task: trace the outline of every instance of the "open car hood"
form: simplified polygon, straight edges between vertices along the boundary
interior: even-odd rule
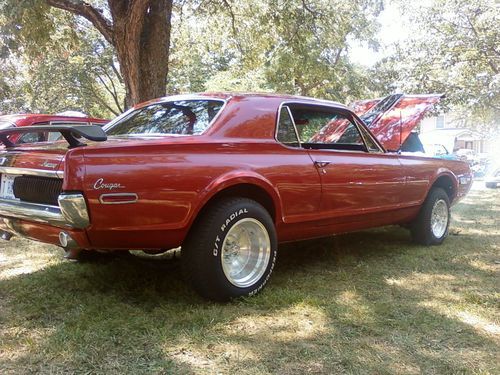
[[[414,127],[417,126],[428,110],[429,110],[445,95],[441,94],[409,95],[394,94],[383,98],[358,101],[352,104],[354,111],[364,122],[386,149],[390,151],[397,151],[409,136]]]

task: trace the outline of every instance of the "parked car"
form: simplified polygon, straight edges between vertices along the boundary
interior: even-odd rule
[[[97,125],[102,126],[108,122],[109,120],[88,117],[84,115],[82,116],[75,113],[70,113],[71,116],[61,114],[22,114],[4,115],[0,116],[0,129],[7,129],[13,127],[21,127],[39,125]],[[21,134],[14,134],[8,137],[15,143],[27,143],[53,141],[60,139],[61,135],[57,132],[50,133],[45,131],[43,132],[37,132]]]
[[[459,160],[458,156],[449,152],[448,150],[445,146],[441,144],[434,143],[432,144],[424,144],[425,154],[431,157],[433,157],[450,160]]]
[[[487,168],[484,180],[485,182],[485,186],[488,188],[496,188],[500,182],[500,165],[499,163],[495,163],[493,164],[492,164]]]
[[[468,162],[471,166],[476,160],[477,154],[474,150],[470,149],[458,149],[455,153],[459,159]]]
[[[14,128],[0,131],[0,139],[7,147],[0,154],[1,189],[0,194],[0,228],[5,239],[15,235],[61,246],[66,250],[109,251],[144,250],[154,254],[182,245],[182,263],[188,280],[200,294],[207,298],[222,301],[259,292],[267,283],[275,265],[279,243],[308,239],[392,224],[409,226],[413,240],[424,245],[438,245],[447,237],[451,207],[468,192],[471,184],[471,173],[467,163],[390,153],[348,107],[334,102],[285,95],[208,93],[166,97],[136,106],[104,126],[55,126],[51,129],[64,135],[65,141],[16,145],[7,140],[12,135],[46,131],[46,127]],[[399,143],[400,135],[393,130],[383,138],[390,144]]]

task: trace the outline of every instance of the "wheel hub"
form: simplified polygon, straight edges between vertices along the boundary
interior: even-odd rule
[[[436,238],[441,238],[445,233],[448,225],[449,217],[448,207],[446,203],[443,199],[438,199],[435,203],[432,210],[431,217],[431,230],[433,234]]]
[[[221,259],[223,271],[229,282],[238,287],[244,288],[255,284],[263,275],[268,265],[271,252],[271,246],[269,236],[265,227],[258,221],[252,218],[245,218],[237,222],[230,228],[222,246],[222,250]]]

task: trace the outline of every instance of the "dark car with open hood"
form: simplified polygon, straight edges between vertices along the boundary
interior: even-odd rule
[[[259,292],[268,282],[276,261],[279,243],[314,238],[379,226],[398,224],[408,227],[414,241],[424,245],[438,245],[447,237],[450,220],[450,208],[468,192],[472,182],[470,168],[464,162],[406,155],[386,150],[397,150],[408,131],[404,123],[418,117],[410,109],[410,101],[404,101],[404,111],[396,108],[401,99],[383,103],[366,116],[369,127],[349,107],[333,102],[302,97],[266,94],[204,93],[161,98],[132,108],[103,127],[70,125],[14,127],[0,130],[0,140],[5,146],[0,151],[0,231],[5,240],[14,235],[60,246],[69,252],[145,250],[149,253],[159,253],[182,246],[181,260],[189,283],[205,298],[222,301]],[[21,144],[12,141],[12,136],[53,131],[64,138],[58,141]]]

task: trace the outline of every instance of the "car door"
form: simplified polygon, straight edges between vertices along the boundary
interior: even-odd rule
[[[403,200],[405,177],[399,161],[397,155],[385,154],[377,144],[363,128],[360,132],[360,125],[350,112],[342,108],[295,103],[288,104],[294,120],[302,147],[308,150],[310,156],[321,177],[322,190],[321,201],[321,214],[326,218],[336,217],[339,221],[363,221],[362,214],[384,211],[388,211],[398,208]]]
[[[275,162],[279,160],[280,165],[279,168],[273,168],[273,174],[265,173],[272,179],[273,183],[278,189],[282,202],[283,218],[286,223],[302,223],[310,221],[314,221],[317,217],[321,201],[321,180],[318,173],[311,160],[307,150],[301,148],[297,133],[289,110],[285,105],[279,109],[277,125],[276,140],[284,147],[280,147],[274,154]]]

